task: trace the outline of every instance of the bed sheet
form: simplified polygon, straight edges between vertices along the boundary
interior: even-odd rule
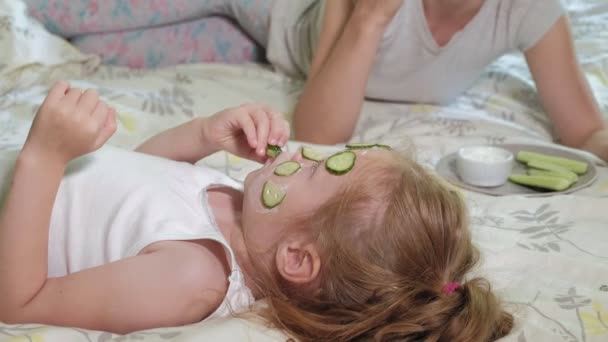
[[[516,327],[504,341],[608,341],[608,171],[597,159],[600,177],[592,186],[575,194],[542,198],[529,198],[517,196],[499,198],[465,192],[470,210],[474,240],[483,252],[483,263],[476,272],[488,277],[516,317]],[[302,85],[272,72],[262,66],[191,65],[153,71],[137,70],[100,66],[97,57],[83,55],[63,41],[45,32],[41,26],[25,16],[22,1],[0,0],[0,168],[7,168],[13,151],[23,143],[35,112],[51,84],[57,79],[68,79],[76,86],[97,88],[104,98],[118,109],[119,130],[109,143],[130,149],[153,134],[197,116],[204,116],[226,107],[248,102],[265,102],[271,104],[289,116]],[[551,144],[551,127],[533,91],[533,85],[521,56],[509,55],[494,63],[475,86],[451,105],[445,107],[367,102],[353,141],[377,141],[404,148],[413,146],[419,161],[432,167],[443,156],[468,143],[522,143]],[[184,327],[152,330],[120,336],[105,332],[37,325],[0,325],[0,341],[181,341],[204,340],[240,341],[285,341],[287,336],[254,322],[234,319],[223,319]],[[583,66],[604,112],[608,112],[608,6],[604,0],[573,0],[567,2]],[[223,171],[238,180],[258,165],[224,153],[218,153],[199,162]],[[341,146],[317,146],[324,150],[337,150]],[[302,144],[290,142],[288,148],[294,150]]]

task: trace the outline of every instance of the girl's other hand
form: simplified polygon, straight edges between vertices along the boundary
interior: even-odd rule
[[[214,150],[223,150],[244,158],[264,163],[266,159],[266,149],[268,144],[275,145],[282,147],[287,143],[290,133],[289,123],[284,119],[282,114],[265,105],[257,104],[249,104],[238,107],[227,109],[216,114],[204,120],[202,132],[203,143],[213,146]]]
[[[36,115],[24,146],[23,150],[41,157],[62,163],[66,163],[73,159],[94,151],[101,147],[113,134],[116,130],[115,111],[100,99],[98,93],[94,90],[83,91],[75,88],[71,88],[67,82],[58,82],[51,89]]]

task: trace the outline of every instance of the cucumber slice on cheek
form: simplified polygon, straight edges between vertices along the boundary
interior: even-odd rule
[[[271,209],[277,206],[282,203],[282,202],[286,196],[285,192],[276,184],[270,181],[266,181],[263,187],[262,194],[262,203],[267,209]]]
[[[282,177],[290,176],[297,172],[297,171],[301,169],[301,165],[299,163],[291,161],[287,161],[287,162],[282,163],[274,170],[274,174],[278,176],[284,176]]]
[[[356,159],[356,154],[351,151],[344,151],[335,154],[326,160],[325,164],[327,171],[335,175],[342,175],[348,173],[354,166]]]

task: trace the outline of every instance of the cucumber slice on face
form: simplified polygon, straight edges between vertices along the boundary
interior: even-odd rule
[[[384,149],[389,150],[389,151],[393,149],[390,146],[382,144],[376,144],[376,147]]]
[[[271,209],[279,205],[284,199],[286,195],[280,187],[276,184],[270,181],[266,181],[263,187],[262,194],[262,202],[265,208]]]
[[[350,143],[345,146],[348,149],[367,149],[372,148],[377,146],[376,144],[362,143]]]
[[[274,174],[278,176],[290,176],[297,172],[302,167],[299,163],[291,161],[287,161],[287,162],[282,163],[274,170]]]
[[[348,173],[354,166],[356,159],[356,154],[351,151],[343,151],[335,154],[326,160],[325,165],[327,170],[331,173],[335,175],[342,175]]]
[[[389,150],[393,150],[390,146],[382,144],[378,144],[358,143],[350,143],[345,145],[346,148],[349,149],[353,150],[362,149],[381,148]]]
[[[308,147],[302,147],[301,151],[303,158],[313,161],[319,162],[323,160],[324,158],[323,154]]]
[[[282,149],[278,146],[274,145],[267,145],[266,154],[267,157],[271,158],[275,158],[282,153]]]

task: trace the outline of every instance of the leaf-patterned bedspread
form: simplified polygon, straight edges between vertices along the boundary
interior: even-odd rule
[[[478,272],[490,278],[517,320],[516,328],[506,341],[608,341],[608,169],[599,166],[599,179],[590,187],[575,194],[543,198],[503,197],[498,198],[467,192],[475,241],[483,252],[483,264]],[[277,75],[260,66],[191,65],[153,71],[131,70],[99,66],[96,56],[83,56],[63,41],[49,34],[25,15],[22,1],[0,0],[0,150],[3,157],[23,143],[35,112],[53,81],[68,78],[75,86],[95,88],[118,109],[119,130],[109,144],[130,148],[159,131],[198,116],[246,102],[267,102],[289,115],[302,84]],[[509,55],[493,64],[474,87],[448,107],[367,102],[353,141],[376,141],[396,145],[413,141],[420,161],[432,166],[443,156],[468,143],[551,143],[550,125],[537,100],[530,77],[521,56]],[[0,326],[0,341],[166,341],[214,340],[229,341],[282,341],[286,338],[278,332],[254,323],[235,319],[225,319],[184,327],[140,332],[125,336],[87,330],[36,325]],[[605,113],[608,107],[608,3],[603,0],[571,0],[566,2],[570,12],[581,60],[594,91]],[[201,162],[241,179],[257,165],[219,152]],[[289,148],[294,150],[299,144],[291,141]],[[0,157],[0,169],[8,164]],[[337,149],[330,145],[322,149]]]

